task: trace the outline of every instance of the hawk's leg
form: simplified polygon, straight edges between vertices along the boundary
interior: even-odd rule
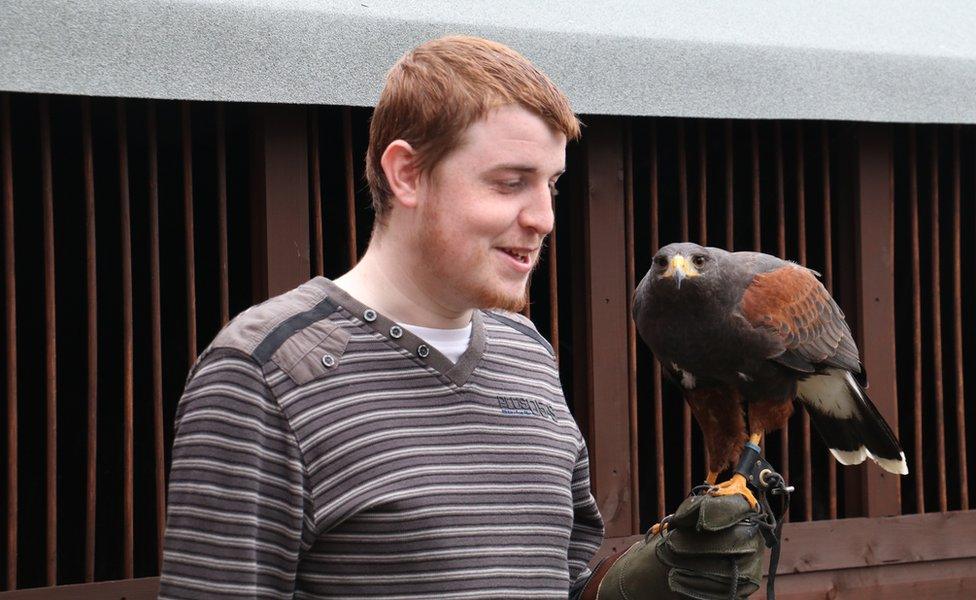
[[[705,480],[709,485],[714,485],[720,473],[727,468],[734,466],[734,462],[747,440],[747,430],[741,405],[743,401],[736,390],[727,388],[703,388],[687,391],[685,397],[702,432],[705,449],[706,465],[709,472]]]
[[[709,493],[714,496],[741,494],[749,503],[753,509],[758,509],[758,502],[749,488],[746,483],[746,477],[736,472],[729,480],[713,486]],[[750,442],[758,446],[763,434],[761,433],[753,433],[750,437]],[[713,475],[710,471],[709,475],[710,479]]]

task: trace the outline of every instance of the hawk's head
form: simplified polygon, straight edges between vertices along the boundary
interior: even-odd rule
[[[648,284],[656,286],[666,285],[678,290],[684,285],[706,285],[717,277],[721,271],[722,264],[728,252],[718,248],[705,247],[692,243],[673,243],[661,248],[652,259],[652,264],[645,279]]]

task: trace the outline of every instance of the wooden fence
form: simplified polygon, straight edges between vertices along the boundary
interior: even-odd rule
[[[861,349],[876,404],[900,435],[912,474],[900,479],[871,466],[837,468],[801,410],[765,443],[767,456],[796,487],[779,570],[781,598],[959,598],[976,596],[976,512],[969,511],[975,409],[966,410],[966,384],[974,388],[976,329],[970,307],[976,298],[976,129],[972,127],[817,122],[745,121],[584,116],[584,140],[568,149],[566,174],[559,184],[556,227],[532,284],[528,314],[557,349],[565,395],[590,448],[593,489],[607,524],[606,553],[629,542],[678,503],[704,473],[701,437],[676,389],[661,382],[660,369],[638,338],[629,317],[631,293],[658,246],[678,239],[773,253],[816,268],[845,311]],[[165,511],[165,485],[175,409],[189,365],[229,317],[316,274],[338,277],[364,252],[372,221],[362,170],[370,111],[356,108],[154,101],[0,94],[0,188],[2,192],[4,400],[2,426],[1,598],[154,597]]]

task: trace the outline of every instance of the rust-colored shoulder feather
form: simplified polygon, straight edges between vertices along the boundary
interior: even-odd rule
[[[791,264],[770,271],[757,274],[745,291],[739,307],[742,315],[755,327],[763,329],[782,343],[783,354],[771,357],[784,365],[803,371],[812,371],[815,364],[824,364],[844,368],[856,373],[861,371],[857,349],[841,310],[811,270],[795,264]]]

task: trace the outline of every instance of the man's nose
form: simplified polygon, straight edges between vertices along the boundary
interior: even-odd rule
[[[543,237],[552,231],[554,225],[553,196],[548,184],[544,184],[540,189],[534,189],[527,203],[520,214],[519,223],[522,227],[533,229]]]

